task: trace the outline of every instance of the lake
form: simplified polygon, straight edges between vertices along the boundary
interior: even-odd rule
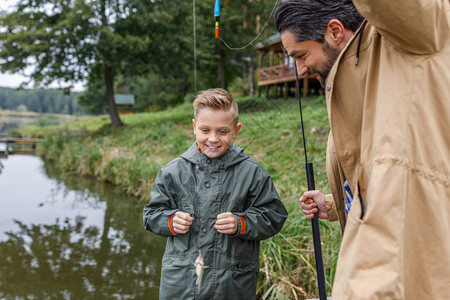
[[[115,191],[115,187],[76,175],[61,173],[49,164],[45,164],[39,157],[31,155],[11,155],[6,158],[0,158],[0,287],[0,299],[158,299],[158,289],[160,277],[161,260],[165,245],[165,238],[157,236],[145,230],[142,223],[142,208],[146,204]]]

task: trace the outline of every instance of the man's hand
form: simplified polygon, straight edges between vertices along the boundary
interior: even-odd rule
[[[320,219],[328,219],[327,211],[325,204],[325,195],[316,189],[312,191],[307,191],[303,194],[299,200],[302,204],[301,205],[304,213],[308,219],[314,218],[314,214],[317,212]]]
[[[237,230],[237,220],[235,216],[230,212],[227,212],[220,214],[217,216],[217,220],[214,226],[214,227],[219,233],[228,234],[235,234]]]
[[[173,228],[176,234],[186,234],[192,224],[194,218],[190,216],[190,214],[184,212],[178,211],[177,211],[173,219]]]

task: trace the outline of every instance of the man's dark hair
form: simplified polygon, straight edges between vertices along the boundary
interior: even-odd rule
[[[358,29],[364,18],[359,13],[354,6],[351,0],[282,0],[276,11],[276,25],[277,31],[281,33],[286,30],[292,33],[295,37],[297,42],[308,40],[312,40],[320,42],[324,42],[324,35],[328,22],[332,19],[336,19],[340,21],[344,27],[354,32]]]

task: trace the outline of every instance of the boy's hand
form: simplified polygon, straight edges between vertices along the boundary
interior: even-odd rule
[[[235,216],[230,212],[227,212],[220,214],[217,216],[217,220],[214,226],[214,227],[219,233],[228,234],[235,234],[237,230],[237,220]]]
[[[173,219],[173,228],[176,234],[183,234],[187,233],[194,219],[194,218],[190,216],[190,214],[184,212],[178,211],[177,211]]]
[[[325,195],[316,189],[311,191],[306,191],[301,197],[298,201],[302,202],[301,206],[305,215],[309,219],[314,218],[314,214],[317,212],[320,219],[328,219],[328,216],[325,204]]]

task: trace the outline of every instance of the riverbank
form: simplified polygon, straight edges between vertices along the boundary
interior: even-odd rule
[[[39,113],[28,111],[18,111],[4,110],[0,109],[0,136],[5,135],[40,138],[57,129],[62,125],[70,121],[81,120],[86,120],[89,116],[49,113]],[[25,127],[29,127],[24,131],[21,129]]]
[[[279,193],[289,212],[290,216],[280,234],[262,243],[260,256],[261,260],[261,275],[258,287],[258,294],[266,299],[303,299],[317,297],[310,221],[301,214],[297,199],[307,187],[304,169],[304,157],[300,126],[298,103],[295,99],[283,100],[269,100],[254,98],[238,99],[242,128],[235,143],[244,148],[246,153],[259,162],[271,175]],[[129,194],[138,197],[139,201],[136,205],[141,208],[147,203],[154,178],[161,167],[171,160],[184,152],[195,140],[192,131],[192,107],[189,103],[163,112],[128,115],[122,116],[125,126],[114,128],[109,127],[109,117],[103,116],[69,122],[61,127],[53,127],[45,131],[46,140],[38,146],[38,154],[45,160],[54,162],[61,170],[95,178],[112,183]],[[314,164],[316,188],[329,193],[325,169],[325,148],[329,129],[325,101],[323,97],[314,96],[304,100],[303,112],[305,120],[308,160]],[[327,289],[331,289],[340,241],[340,234],[338,224],[321,221],[321,228]],[[24,130],[24,135],[33,137],[35,128]]]

